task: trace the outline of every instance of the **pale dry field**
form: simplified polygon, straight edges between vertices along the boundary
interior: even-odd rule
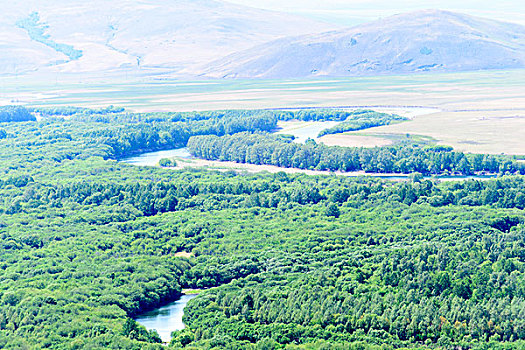
[[[399,114],[411,118],[407,122],[360,131],[325,136],[317,140],[328,145],[373,147],[392,144],[392,139],[407,134],[432,138],[439,144],[449,145],[460,151],[479,153],[521,155],[525,155],[525,79],[523,84],[512,87],[497,85],[493,87],[452,86],[439,88],[426,85],[421,87],[421,93],[408,92],[404,93],[392,91],[388,94],[383,92],[367,92],[360,95],[359,99],[364,107],[369,107],[376,110]],[[412,108],[403,108],[403,106],[412,106],[425,107],[424,113],[419,113]],[[346,103],[350,105],[357,102],[355,96],[349,96]],[[392,102],[391,108],[385,107]],[[343,94],[339,92],[331,95]]]
[[[173,256],[178,257],[182,257],[189,258],[194,256],[193,252],[180,251],[182,252],[178,252],[174,254],[173,255]]]
[[[180,170],[192,168],[203,168],[222,172],[233,171],[237,173],[262,173],[260,172],[274,173],[283,172],[289,174],[296,174],[298,173],[310,175],[327,175],[353,177],[359,177],[364,176],[387,179],[393,181],[404,181],[408,180],[410,175],[394,173],[367,173],[363,171],[357,171],[349,172],[312,170],[293,168],[286,168],[270,165],[245,164],[226,161],[213,161],[194,158],[188,159],[175,157],[178,166],[168,169]],[[439,181],[460,181],[470,177],[460,176],[447,176],[436,178]],[[487,180],[492,177],[484,177],[472,176],[479,180]]]
[[[461,112],[453,111],[431,114],[418,117],[408,122],[375,128],[374,132],[386,134],[407,134],[424,135],[434,138],[440,144],[453,146],[456,150],[477,153],[481,153],[521,155],[525,153],[525,108],[516,110],[480,111]]]
[[[412,76],[382,77],[367,77],[340,79],[283,81],[242,81],[226,80],[185,82],[181,81],[156,81],[148,80],[133,82],[122,81],[108,84],[106,79],[98,82],[70,81],[62,84],[53,78],[51,84],[49,79],[38,82],[20,77],[5,79],[0,83],[0,104],[12,103],[39,106],[67,105],[97,107],[111,104],[125,107],[132,111],[194,111],[226,109],[330,107],[366,108],[403,113],[413,120],[404,123],[367,130],[365,136],[361,131],[323,138],[323,142],[334,145],[363,146],[383,145],[392,141],[390,135],[397,137],[404,134],[421,135],[433,138],[439,143],[452,146],[458,150],[479,153],[525,154],[525,70],[513,70]]]
[[[290,174],[300,173],[310,175],[324,175],[331,174],[355,177],[356,176],[379,176],[386,177],[390,176],[395,177],[403,176],[399,174],[381,174],[365,173],[364,171],[346,172],[336,172],[316,170],[312,170],[293,168],[286,168],[270,165],[245,164],[228,161],[216,161],[193,158],[189,159],[185,158],[175,158],[177,166],[169,169],[181,170],[188,168],[206,168],[210,170],[223,171],[221,172],[232,171],[243,173],[257,173],[262,172],[275,173],[282,172]]]
[[[324,136],[318,140],[328,145],[373,147],[392,144],[392,138],[407,134],[432,138],[436,143],[450,146],[459,151],[478,153],[521,155],[525,154],[525,109],[508,109],[468,111],[446,111],[418,116],[409,121],[397,124],[369,129],[364,131],[350,132]]]
[[[296,173],[302,173],[312,175],[318,175],[331,173],[327,171],[322,171],[280,167],[271,165],[266,165],[246,164],[227,161],[214,161],[195,158],[188,159],[176,158],[177,166],[172,169],[199,168],[203,167],[211,170],[224,171],[231,171],[251,173],[266,172],[272,173],[283,172],[291,174]],[[356,172],[351,174],[355,176],[366,174],[363,172]]]
[[[385,146],[392,145],[393,141],[384,137],[379,136],[381,135],[375,136],[361,135],[357,133],[342,133],[340,134],[334,134],[326,135],[318,139],[320,140],[318,141],[330,146],[361,147],[366,147]]]

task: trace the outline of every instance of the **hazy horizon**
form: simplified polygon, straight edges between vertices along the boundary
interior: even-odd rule
[[[504,21],[525,24],[525,2],[514,0],[505,0],[497,2],[466,0],[460,3],[451,0],[435,1],[417,1],[405,0],[397,1],[373,0],[369,1],[359,0],[328,0],[321,2],[313,0],[289,0],[285,2],[277,0],[225,0],[228,2],[263,9],[290,13],[339,25],[351,26],[360,24],[400,13],[428,9],[437,9],[457,12]]]
[[[328,0],[322,3],[309,0],[300,3],[296,0],[280,3],[275,0],[256,2],[252,0],[136,0],[92,1],[88,4],[78,0],[47,2],[43,0],[33,0],[26,3],[14,3],[7,6],[0,22],[3,32],[3,52],[0,58],[0,74],[15,75],[33,72],[84,73],[116,72],[140,76],[161,75],[182,78],[192,77],[239,78],[294,78],[308,76],[348,76],[416,73],[422,71],[464,71],[484,69],[525,68],[525,26],[504,23],[520,17],[521,5],[514,1],[503,2],[496,10],[489,4],[476,4],[471,0],[456,6],[450,0],[440,3],[407,1],[388,3],[384,0],[356,1]],[[384,21],[375,22],[397,14],[406,14]],[[442,11],[420,11],[435,8]],[[453,16],[441,10],[457,13]]]

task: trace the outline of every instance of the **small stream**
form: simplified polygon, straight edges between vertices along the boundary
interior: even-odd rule
[[[182,295],[180,299],[176,301],[156,309],[146,312],[135,317],[135,320],[140,324],[144,326],[149,330],[155,329],[159,334],[163,342],[167,343],[171,341],[171,333],[176,330],[181,330],[185,328],[182,318],[184,314],[184,309],[189,300],[193,299],[198,294],[192,294],[188,295]]]
[[[341,123],[341,121],[326,121],[322,122],[316,121],[318,122],[308,122],[302,125],[295,127],[287,127],[282,130],[277,131],[277,134],[289,134],[295,136],[294,142],[299,143],[304,143],[309,138],[318,141],[318,135],[321,131],[326,129],[331,128]]]
[[[191,156],[186,147],[182,148],[178,148],[169,150],[158,151],[154,152],[147,152],[134,156],[121,159],[119,161],[134,165],[141,166],[156,166],[161,159],[164,158],[180,157],[181,158],[190,158]]]
[[[153,152],[148,152],[135,156],[122,159],[119,161],[138,166],[157,166],[160,159],[165,158],[177,157],[182,158],[190,158],[192,157],[186,148],[178,148],[176,149]],[[386,173],[373,173],[355,172],[343,173],[337,172],[336,174],[353,177],[368,176],[391,180],[406,180],[411,176],[410,174],[394,173],[384,174]],[[487,175],[451,175],[429,176],[424,176],[424,179],[431,179],[435,178],[444,181],[458,181],[471,179],[480,180],[488,180],[498,177],[494,174]],[[322,171],[318,173],[330,174],[330,171]],[[299,170],[295,172],[301,172],[308,173],[308,170]],[[261,166],[261,171],[268,169],[263,165]],[[284,172],[288,168],[282,168]],[[254,167],[258,167],[255,164]]]

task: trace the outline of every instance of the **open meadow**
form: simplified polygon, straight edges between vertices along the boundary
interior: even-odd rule
[[[411,121],[381,127],[366,131],[324,136],[321,141],[329,145],[356,146],[370,146],[391,144],[392,140],[408,134],[433,138],[437,143],[451,146],[465,152],[522,155],[525,149],[522,136],[525,132],[525,70],[513,70],[409,76],[367,77],[334,79],[273,81],[265,80],[240,81],[224,80],[182,81],[134,78],[110,84],[105,83],[104,78],[87,80],[80,76],[63,78],[59,76],[47,77],[12,77],[1,80],[0,102],[37,106],[66,105],[90,107],[113,105],[123,106],[132,111],[144,112],[159,111],[195,111],[229,109],[329,107],[354,108],[368,108],[395,113],[409,117]]]

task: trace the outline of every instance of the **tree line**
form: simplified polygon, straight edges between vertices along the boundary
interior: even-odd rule
[[[0,106],[0,123],[11,122],[35,121],[36,117],[30,113],[28,109],[22,106]]]
[[[350,172],[359,171],[378,173],[409,173],[418,172],[425,175],[438,174],[454,174],[469,175],[484,172],[494,174],[516,173],[525,174],[525,166],[507,157],[491,155],[470,154],[454,151],[449,147],[420,145],[411,143],[393,146],[368,148],[332,147],[309,140],[304,144],[299,144],[277,135],[244,132],[220,137],[208,135],[204,136],[194,136],[188,140],[188,149],[192,155],[203,159],[231,161],[242,163],[275,165],[280,167]]]

